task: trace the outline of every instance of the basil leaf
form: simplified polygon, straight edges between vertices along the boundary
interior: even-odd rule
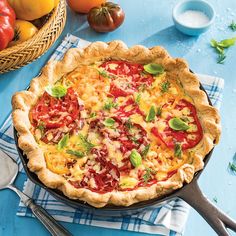
[[[174,130],[180,131],[184,131],[188,129],[189,129],[189,127],[186,122],[185,122],[179,118],[175,118],[177,117],[170,119],[168,123],[171,129],[172,128]]]
[[[66,95],[67,93],[67,88],[66,88],[61,85],[59,85],[51,86],[50,85],[46,87],[45,90],[47,93],[53,97],[58,98],[60,98]]]
[[[211,46],[215,48],[216,47],[218,46],[218,42],[216,40],[212,39],[210,42]]]
[[[69,134],[65,134],[67,135],[64,135],[58,143],[57,145],[57,149],[60,150],[67,146],[69,139]]]
[[[92,118],[96,117],[97,115],[97,113],[96,112],[92,112],[89,117]]]
[[[112,118],[108,118],[104,121],[104,125],[108,127],[112,127],[115,123],[115,120]]]
[[[218,43],[218,46],[225,48],[226,48],[230,47],[234,45],[236,41],[236,37],[233,38],[227,39],[225,39],[223,40]]]
[[[136,151],[138,150],[133,149],[131,152],[130,156],[130,160],[131,164],[135,167],[137,167],[142,164],[142,159],[141,155]]]
[[[182,154],[182,148],[181,144],[177,143],[176,143],[174,147],[174,154],[176,157],[181,158]]]
[[[144,65],[144,70],[148,73],[153,75],[162,74],[164,72],[164,68],[159,64],[154,63],[151,63]]]
[[[146,157],[146,156],[148,153],[150,148],[150,144],[147,145],[147,147],[146,145],[144,149],[141,153],[141,155],[145,157]]]
[[[147,116],[146,117],[146,121],[149,122],[156,120],[155,119],[156,114],[155,107],[152,105]]]
[[[98,70],[99,74],[100,75],[105,78],[110,78],[110,77],[107,72],[108,71],[102,70]]]
[[[65,152],[71,155],[73,155],[80,158],[84,157],[85,155],[83,152],[69,149]]]

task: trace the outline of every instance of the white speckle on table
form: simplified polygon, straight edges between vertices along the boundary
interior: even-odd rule
[[[231,11],[231,8],[228,8],[225,10],[230,11]]]
[[[233,12],[232,11],[231,16],[235,16],[235,13]]]
[[[228,182],[229,187],[231,184],[232,186],[232,182]]]
[[[216,75],[218,74],[217,71],[212,72]]]
[[[236,93],[236,89],[233,89],[232,92],[235,93]]]
[[[198,50],[197,48],[197,52],[201,52],[201,51],[200,47]]]
[[[187,10],[178,16],[178,19],[180,23],[190,27],[198,27],[207,24],[209,21],[209,19],[207,15],[200,11],[191,10]]]

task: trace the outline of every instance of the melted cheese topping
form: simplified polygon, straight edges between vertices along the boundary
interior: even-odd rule
[[[121,172],[118,185],[120,189],[133,188],[142,180],[148,168],[153,170],[152,178],[156,178],[159,181],[166,179],[169,172],[177,169],[187,162],[191,153],[187,150],[182,152],[181,157],[177,157],[174,150],[166,147],[162,141],[152,134],[151,130],[154,126],[158,128],[159,132],[163,132],[167,127],[165,120],[169,117],[177,117],[187,119],[190,127],[186,132],[193,132],[197,131],[197,126],[190,123],[194,121],[190,114],[188,106],[181,110],[174,109],[175,105],[182,99],[192,101],[185,94],[181,86],[174,80],[169,79],[165,72],[161,75],[152,77],[154,80],[151,85],[140,91],[129,88],[123,86],[133,79],[129,76],[117,76],[114,78],[109,77],[109,73],[99,67],[99,63],[87,66],[83,65],[62,79],[63,86],[71,87],[77,92],[79,100],[84,104],[85,110],[81,112],[81,117],[85,119],[85,124],[82,129],[71,135],[67,144],[62,150],[58,150],[57,145],[52,145],[39,141],[40,146],[44,150],[47,167],[53,172],[61,175],[71,181],[81,181],[82,179],[92,188],[96,187],[96,181],[93,179],[84,178],[91,166],[97,172],[101,171],[101,164],[96,161],[95,155],[91,153],[91,150],[85,150],[83,145],[79,137],[86,137],[87,141],[95,147],[100,148],[104,145],[106,145],[110,162],[119,168],[125,165],[132,165],[124,160],[130,157],[131,151],[124,153],[120,150],[124,146],[118,138],[122,136],[119,130],[119,124],[116,123],[110,127],[105,125],[105,117],[111,119],[119,113],[119,108],[125,104],[131,99],[136,101],[135,105],[134,104],[127,105],[124,109],[125,112],[131,112],[136,105],[141,112],[135,112],[128,117],[124,118],[124,122],[128,121],[132,124],[140,125],[146,132],[146,144],[142,144],[138,147],[138,151],[142,154],[147,144],[151,146],[144,157],[142,157],[142,163],[135,168],[130,167],[129,172]],[[120,88],[133,93],[125,97],[119,97],[114,100],[110,95],[110,89],[111,81]],[[156,108],[162,107],[161,115],[159,113],[159,120],[155,115],[153,122],[147,122],[146,118],[152,106]],[[136,129],[131,128],[130,133],[131,137],[122,137],[123,142],[128,141],[132,138],[134,145],[141,137]],[[102,126],[99,131],[95,128],[89,128],[89,124],[98,118],[103,119]],[[84,157],[79,157],[68,153],[68,150],[76,150],[84,153]],[[163,91],[162,85],[167,82],[169,83],[169,87],[167,91]],[[110,64],[109,68],[113,70],[117,69],[117,64]],[[191,133],[187,135],[190,140],[197,137]],[[35,132],[36,140],[40,138],[39,134]],[[105,108],[106,102],[110,103],[110,107]],[[95,117],[90,118],[93,113]]]

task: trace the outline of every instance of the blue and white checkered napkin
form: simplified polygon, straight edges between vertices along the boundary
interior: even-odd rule
[[[58,220],[68,222],[101,227],[134,231],[139,232],[143,232],[152,234],[167,235],[180,235],[183,233],[189,210],[189,206],[183,201],[179,199],[176,199],[161,207],[154,206],[147,212],[122,218],[106,217],[97,216],[85,213],[82,209],[74,209],[56,200],[43,189],[33,183],[29,180],[27,180],[24,185],[24,192],[35,200],[35,202],[45,208],[52,216]],[[20,168],[21,172],[24,172],[17,153],[13,136],[13,130],[11,117],[8,117],[0,130],[0,148],[7,153],[20,164]],[[203,75],[199,75],[199,79],[209,95],[213,105],[219,108],[221,102],[224,83],[224,79]],[[74,47],[85,47],[90,43],[71,35],[68,35],[54,53],[51,58],[51,60],[60,60],[68,49]],[[20,202],[17,215],[22,216],[28,216],[32,217],[32,212],[21,203]]]

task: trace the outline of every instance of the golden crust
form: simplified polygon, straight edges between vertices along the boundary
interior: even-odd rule
[[[108,204],[127,206],[137,202],[152,199],[182,187],[184,182],[190,183],[195,172],[203,168],[204,164],[203,159],[210,151],[219,140],[221,130],[218,110],[209,105],[206,94],[198,88],[200,85],[196,75],[190,72],[187,63],[182,59],[170,57],[164,49],[158,46],[149,49],[139,45],[128,48],[122,41],[113,41],[109,43],[99,42],[93,43],[83,50],[81,49],[70,49],[66,54],[62,61],[51,61],[44,67],[40,76],[32,80],[28,91],[17,92],[12,98],[13,114],[12,112],[13,123],[19,135],[19,146],[27,156],[29,160],[28,165],[29,169],[37,174],[40,180],[47,186],[51,188],[57,188],[63,192],[69,198],[82,200],[96,207],[102,207]],[[63,178],[47,169],[43,153],[30,131],[31,126],[28,115],[30,108],[34,105],[46,86],[54,83],[64,75],[74,70],[78,65],[92,63],[106,58],[119,59],[124,59],[132,62],[145,63],[155,62],[162,65],[165,69],[168,76],[173,76],[179,80],[188,96],[192,98],[195,104],[204,133],[203,137],[197,149],[193,149],[194,153],[192,164],[185,164],[170,178],[166,181],[160,182],[149,187],[144,187],[130,191],[115,191],[102,194],[93,192],[87,189],[76,189]]]

